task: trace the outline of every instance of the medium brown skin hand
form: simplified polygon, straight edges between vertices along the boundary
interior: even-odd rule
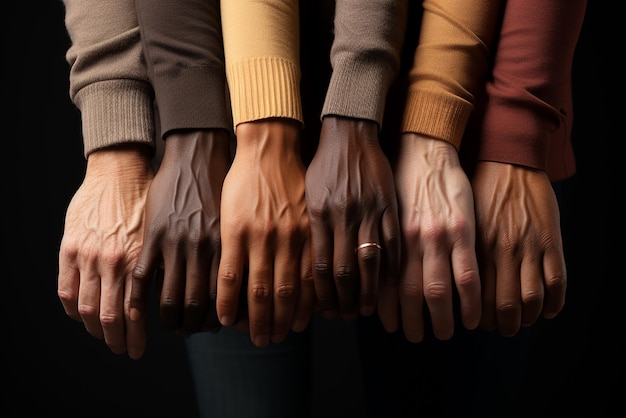
[[[357,314],[370,315],[375,311],[379,281],[397,281],[400,259],[400,231],[395,187],[390,163],[380,147],[378,140],[378,126],[375,122],[355,119],[327,116],[323,121],[318,149],[306,172],[306,195],[311,227],[313,258],[313,274],[318,301],[318,308],[326,318],[340,317],[347,319],[355,318]],[[361,250],[356,250],[359,245],[368,242],[379,243],[381,249],[372,246]]]
[[[472,179],[477,219],[477,249],[483,286],[483,314],[481,326],[489,330],[496,329],[504,336],[514,336],[521,327],[531,325],[542,315],[547,318],[554,318],[564,306],[567,278],[561,234],[559,207],[553,188],[545,172],[514,165],[494,162],[480,162]]]
[[[403,265],[399,283],[398,294],[404,334],[410,342],[421,342],[424,336],[423,300],[429,309],[435,337],[443,341],[451,338],[454,332],[453,286],[458,290],[462,323],[467,329],[475,329],[479,324],[481,313],[481,293],[477,259],[475,252],[475,221],[472,192],[470,182],[460,164],[457,151],[450,143],[413,133],[405,133],[401,138],[398,161],[394,169],[397,190],[402,231]],[[397,327],[397,323],[392,290],[384,289],[381,293],[379,312],[383,325],[391,332]]]
[[[220,253],[220,200],[222,187],[230,162],[228,132],[221,129],[214,130],[182,131],[169,134],[166,139],[163,159],[150,188],[146,208],[144,246],[134,273],[131,305],[134,318],[144,318],[146,313],[146,299],[156,270],[162,268],[162,281],[159,285],[160,291],[160,321],[164,328],[177,331],[184,336],[204,330],[215,331],[219,329],[215,306],[217,275]]]
[[[132,281],[132,271],[139,257],[143,240],[143,218],[148,190],[154,175],[151,163],[151,154],[144,145],[125,145],[93,152],[88,157],[86,174],[83,182],[73,197],[67,209],[64,231],[59,254],[58,295],[68,316],[83,323],[88,332],[95,337],[104,340],[112,352],[119,354],[127,353],[133,360],[143,356],[146,340],[146,325],[144,320],[130,322],[130,297]]]
[[[313,312],[315,295],[310,272],[309,225],[305,202],[304,185],[305,168],[300,155],[299,144],[300,124],[287,119],[270,119],[237,125],[237,147],[233,163],[224,183],[221,212],[222,254],[218,275],[217,312],[223,326],[232,326],[237,316],[240,290],[247,290],[248,323],[251,341],[259,347],[284,340],[289,330],[300,331],[306,327]]]

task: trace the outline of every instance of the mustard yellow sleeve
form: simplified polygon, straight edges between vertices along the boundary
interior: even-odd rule
[[[419,40],[414,56],[413,66],[410,72],[410,85],[403,117],[402,132],[412,132],[426,135],[452,143],[458,151],[469,116],[473,109],[473,101],[478,90],[484,86],[490,62],[491,48],[493,43],[502,5],[500,0],[425,0]]]
[[[288,118],[303,122],[300,88],[301,72],[299,58],[299,11],[298,0],[231,0],[221,2],[221,13],[227,81],[230,94],[234,127],[243,122],[275,117]]]

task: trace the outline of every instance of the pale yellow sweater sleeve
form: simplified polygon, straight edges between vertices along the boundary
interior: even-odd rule
[[[301,72],[299,58],[299,13],[297,0],[230,0],[221,2],[221,12],[227,80],[230,94],[234,126],[246,122],[273,117],[288,118],[303,122],[300,88]]]
[[[493,43],[501,9],[501,0],[425,0],[419,42],[415,52],[413,66],[410,72],[410,85],[403,120],[403,132],[419,133],[450,142],[458,149],[473,106],[475,95],[485,83],[490,61],[491,48]]]

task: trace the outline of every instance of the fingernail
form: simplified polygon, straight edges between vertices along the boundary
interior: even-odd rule
[[[136,308],[131,308],[130,311],[130,320],[134,322],[135,321],[139,321],[137,320],[141,319],[141,312]]]
[[[297,319],[299,320],[295,320],[292,326],[292,331],[297,332],[301,332],[305,330],[308,324],[308,321],[301,319]]]
[[[225,315],[219,318],[220,322],[223,326],[229,326],[233,324],[233,318],[229,316]]]
[[[269,343],[269,339],[268,335],[256,335],[254,339],[254,345],[256,345],[258,347],[264,347],[268,345]]]
[[[373,314],[375,309],[376,308],[372,305],[365,305],[367,306],[362,306],[360,310],[362,316],[369,316]]]

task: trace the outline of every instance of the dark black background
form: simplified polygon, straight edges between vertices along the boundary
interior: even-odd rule
[[[21,1],[4,7],[3,68],[2,202],[4,274],[0,275],[0,299],[2,306],[2,417],[39,416],[92,417],[195,417],[196,410],[182,341],[151,323],[146,354],[139,362],[115,355],[65,314],[56,294],[57,258],[65,210],[84,173],[79,114],[68,97],[68,66],[64,57],[68,44],[61,1],[46,0],[34,2]],[[569,278],[567,303],[562,313],[552,321],[540,321],[534,332],[528,376],[527,395],[534,416],[608,416],[612,407],[624,412],[625,315],[622,289],[625,275],[614,267],[623,245],[621,236],[611,237],[623,230],[623,211],[614,211],[618,201],[609,194],[620,195],[624,190],[610,158],[623,147],[624,135],[613,133],[622,121],[609,117],[614,87],[624,77],[615,78],[617,57],[624,46],[609,48],[608,17],[611,12],[598,1],[590,1],[577,53],[574,70],[575,113],[574,144],[577,155],[578,173],[566,183],[562,222]],[[350,325],[336,324],[327,326],[314,351],[317,381],[323,382],[313,396],[319,416],[352,416],[346,407],[331,407],[338,398],[360,409],[358,375]]]

